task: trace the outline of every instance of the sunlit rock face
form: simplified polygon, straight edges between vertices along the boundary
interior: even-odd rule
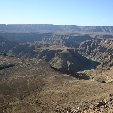
[[[81,55],[76,51],[73,49],[67,49],[65,50],[64,50],[57,55],[57,56],[52,59],[50,63],[51,67],[53,67],[53,68],[62,72],[64,73],[68,72],[66,73],[73,73],[87,69],[92,69],[96,68],[96,66],[100,63],[92,61],[86,58]]]

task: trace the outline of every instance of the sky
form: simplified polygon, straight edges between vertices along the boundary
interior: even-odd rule
[[[64,25],[71,25],[90,26],[113,26],[113,0],[0,0],[0,24],[45,24]]]

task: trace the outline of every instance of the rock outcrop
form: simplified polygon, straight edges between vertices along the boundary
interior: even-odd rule
[[[50,62],[51,67],[55,69],[64,73],[73,73],[87,69],[92,69],[96,68],[96,66],[100,63],[92,61],[86,58],[81,55],[74,49],[64,49],[63,51],[58,53],[58,55],[53,58]]]
[[[102,62],[101,63],[102,65],[100,66],[105,67],[112,67],[113,65],[113,40],[111,39],[91,39],[93,40],[89,40],[81,43],[79,47],[79,53],[83,54],[83,55],[92,59],[96,61]]]

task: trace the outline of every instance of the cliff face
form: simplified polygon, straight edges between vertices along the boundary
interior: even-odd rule
[[[95,36],[95,38],[91,37],[90,35],[82,34],[64,34],[44,33],[45,34],[37,33],[24,33],[18,35],[18,32],[17,34],[9,33],[7,34],[1,33],[0,44],[0,52],[3,53],[7,53],[7,54],[12,56],[13,55],[17,57],[24,58],[35,58],[44,60],[49,63],[50,63],[51,67],[55,68],[57,70],[64,72],[72,73],[83,70],[88,69],[92,69],[97,68],[94,66],[98,66],[92,61],[88,60],[89,58],[96,61],[101,63],[100,68],[104,67],[108,67],[108,68],[113,66],[113,40],[105,37],[105,40],[103,35],[100,39],[99,36]],[[27,41],[27,37],[28,35],[28,39]],[[12,40],[15,39],[14,41]],[[76,49],[76,53],[75,51]]]
[[[97,61],[101,62],[103,65],[107,67],[107,66],[111,66],[109,67],[113,66],[113,40],[103,39],[91,39],[93,40],[86,41],[81,43],[79,47],[79,52],[84,55]]]
[[[77,72],[77,71],[81,71],[87,69],[95,69],[98,64],[99,66],[99,63],[97,62],[92,61],[86,58],[81,55],[76,51],[72,49],[66,49],[68,50],[64,50],[61,52],[50,61],[50,63],[51,67],[55,69],[64,73],[72,73],[70,74]]]

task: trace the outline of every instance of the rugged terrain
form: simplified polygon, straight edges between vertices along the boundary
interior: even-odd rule
[[[5,68],[0,71],[0,107],[1,113],[42,113],[63,113],[70,112],[74,113],[76,111],[90,110],[94,111],[99,109],[100,110],[112,110],[110,106],[112,106],[112,102],[107,108],[104,106],[109,104],[106,101],[113,102],[108,100],[112,97],[108,96],[113,94],[112,86],[113,86],[112,82],[106,83],[102,83],[91,79],[89,80],[85,80],[83,79],[79,80],[75,77],[74,77],[54,71],[48,64],[42,61],[36,59],[28,60],[29,59],[23,60],[12,57],[5,56],[1,55],[0,58],[1,62],[7,64],[11,64],[15,65],[13,67]],[[106,102],[106,104],[103,102],[102,105],[98,104],[102,101]]]
[[[105,33],[104,29],[105,27],[92,27],[92,29],[89,27],[86,28],[82,27],[77,27],[86,30],[97,29],[104,33],[83,33],[82,30],[78,33],[65,33],[63,30],[63,33],[53,32],[55,33],[40,33],[35,31],[38,26],[28,27],[24,26],[25,31],[19,32],[22,30],[20,26],[16,26],[8,25],[2,25],[1,29],[0,38],[0,113],[96,113],[113,113],[113,89],[112,91],[113,84],[113,38],[112,34]],[[13,31],[15,27],[20,30],[18,33]],[[34,32],[27,32],[32,29]],[[111,29],[110,27],[106,27],[107,28]],[[48,27],[44,29],[49,29]],[[4,30],[2,27],[4,26]]]
[[[79,51],[80,53],[85,55],[86,56],[102,63],[102,65],[107,67],[111,66],[109,67],[113,66],[113,39],[91,39],[93,40],[89,40],[81,43],[79,47]]]

